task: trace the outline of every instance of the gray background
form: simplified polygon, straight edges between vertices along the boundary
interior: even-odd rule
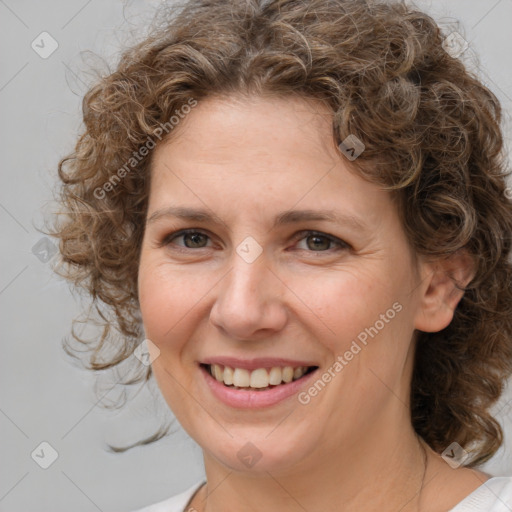
[[[41,245],[52,253],[37,228],[54,208],[51,200],[56,181],[57,160],[72,150],[80,124],[81,97],[94,76],[89,70],[91,65],[105,69],[105,62],[114,64],[120,48],[140,37],[159,1],[49,0],[45,2],[18,0],[0,0],[0,37],[2,52],[0,79],[2,186],[0,192],[0,220],[2,231],[0,298],[2,346],[0,400],[0,512],[126,511],[167,497],[195,483],[203,474],[201,451],[176,424],[174,434],[155,444],[120,454],[108,453],[104,443],[128,443],[153,432],[163,419],[172,417],[155,389],[129,394],[126,408],[110,412],[99,405],[114,401],[124,390],[106,380],[98,395],[93,392],[93,376],[74,365],[61,350],[61,339],[69,334],[71,320],[83,310],[80,301],[70,293],[66,283],[52,274],[50,263],[45,263]],[[463,57],[499,97],[506,112],[507,145],[510,149],[512,100],[511,32],[512,0],[447,0],[415,2],[419,7],[430,11],[448,32],[456,28],[470,44]],[[512,475],[512,395],[510,387],[496,408],[498,418],[505,428],[505,445],[483,469],[495,475]],[[58,459],[47,469],[42,469],[30,455],[45,440],[58,452]],[[49,32],[59,45],[57,50],[44,60],[30,45],[44,31]],[[40,461],[49,455],[50,449],[37,449]],[[100,57],[93,58],[82,52],[87,49]]]

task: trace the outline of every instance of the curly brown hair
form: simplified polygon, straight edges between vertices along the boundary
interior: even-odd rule
[[[152,153],[141,148],[173,136],[172,130],[162,138],[163,127],[185,104],[215,95],[250,94],[283,97],[295,95],[320,101],[332,110],[334,143],[338,144],[352,133],[364,142],[365,150],[352,165],[362,177],[387,188],[397,199],[399,214],[414,253],[442,259],[464,248],[473,258],[476,272],[457,307],[451,324],[438,333],[418,332],[411,392],[411,421],[416,432],[439,454],[453,441],[472,449],[468,468],[489,460],[503,442],[502,428],[488,411],[501,395],[507,377],[512,374],[512,320],[511,261],[512,204],[506,192],[506,160],[503,155],[500,106],[496,96],[443,48],[443,33],[431,17],[402,3],[355,0],[237,0],[233,1],[191,0],[179,8],[158,13],[160,22],[142,42],[124,51],[115,70],[97,81],[83,99],[84,130],[72,155],[60,160],[62,219],[55,228],[64,264],[59,271],[91,296],[103,330],[99,339],[85,341],[73,330],[74,339],[87,344],[91,354],[86,366],[96,371],[114,367],[129,358],[143,337],[137,290],[139,254],[145,226]],[[129,381],[133,383],[150,379],[150,366]],[[159,439],[155,436],[136,445]]]

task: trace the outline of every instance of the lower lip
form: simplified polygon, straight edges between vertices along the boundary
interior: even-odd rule
[[[318,370],[318,368],[297,380],[262,391],[238,389],[239,390],[226,386],[218,381],[210,374],[206,368],[200,366],[200,369],[205,379],[207,384],[214,395],[225,404],[234,407],[247,409],[268,407],[276,404],[298,393],[300,389],[306,386]]]

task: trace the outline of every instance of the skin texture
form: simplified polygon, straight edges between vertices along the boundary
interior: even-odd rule
[[[387,192],[355,175],[332,141],[330,113],[320,104],[302,99],[219,97],[202,100],[179,126],[171,140],[155,149],[147,222],[139,267],[139,297],[146,335],[161,351],[152,366],[160,389],[180,423],[203,450],[208,485],[195,496],[190,506],[211,512],[236,510],[323,511],[347,510],[383,511],[448,510],[489,477],[471,469],[452,469],[428,447],[425,473],[424,453],[410,423],[409,398],[415,330],[435,332],[449,325],[461,294],[446,275],[447,270],[463,283],[471,279],[471,267],[463,254],[443,262],[428,262],[412,254],[394,204]],[[397,303],[403,307],[307,406],[292,397],[266,409],[241,411],[220,403],[207,388],[197,363],[212,356],[296,358],[320,367],[320,374],[349,349],[353,340]],[[355,228],[349,222],[305,221],[273,228],[274,218],[283,211],[293,209],[326,210],[357,219],[363,226]],[[215,221],[185,221],[163,213],[170,206],[207,209]],[[253,263],[247,263],[235,250],[248,235],[254,238],[264,251]],[[249,440],[261,453],[261,459],[250,469],[236,455]],[[193,240],[182,236],[170,240],[170,233],[192,228],[208,236]],[[309,236],[306,229],[338,238],[339,244]]]

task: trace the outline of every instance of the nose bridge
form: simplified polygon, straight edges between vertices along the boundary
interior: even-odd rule
[[[212,323],[223,329],[229,336],[240,339],[249,338],[261,330],[277,330],[283,327],[286,320],[286,315],[279,288],[281,283],[273,274],[262,253],[253,260],[244,257],[244,253],[240,254],[240,249],[247,249],[242,243],[233,254],[230,264],[230,270],[221,282],[210,316]]]
[[[248,306],[256,306],[261,307],[265,301],[263,294],[262,285],[266,280],[265,274],[269,271],[262,260],[249,263],[237,256],[233,258],[231,271],[227,277],[227,281],[225,290],[226,296],[232,299],[237,299],[238,303],[242,303]]]

